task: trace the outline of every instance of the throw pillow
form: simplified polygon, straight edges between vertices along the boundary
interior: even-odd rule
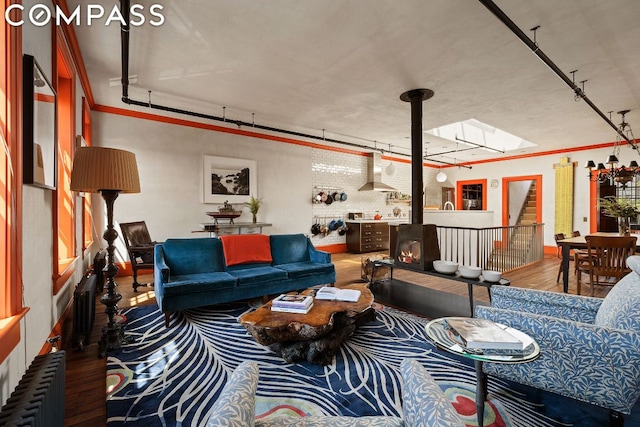
[[[240,364],[229,378],[223,390],[213,406],[211,415],[206,425],[208,427],[253,427],[255,423],[255,393],[257,388],[259,373],[259,368],[257,363],[252,361],[245,361]]]
[[[632,330],[640,332],[640,311],[637,306],[640,306],[640,256],[632,256],[627,259],[627,264],[633,271],[623,278],[612,288],[604,299],[596,315],[594,324],[598,326],[627,330]]]

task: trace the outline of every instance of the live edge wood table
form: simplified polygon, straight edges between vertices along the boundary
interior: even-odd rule
[[[299,314],[271,311],[271,300],[254,311],[246,313],[239,318],[239,322],[245,327],[258,343],[281,355],[286,362],[291,363],[304,360],[314,364],[325,365],[330,363],[344,341],[348,339],[359,325],[375,319],[375,311],[372,307],[374,296],[365,283],[344,286],[344,288],[361,290],[361,295],[357,302],[328,301],[314,299],[314,305],[307,314]],[[305,295],[315,295],[316,289],[310,288],[299,293]]]

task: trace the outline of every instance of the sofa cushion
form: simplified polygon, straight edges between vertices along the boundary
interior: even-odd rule
[[[264,266],[260,267],[256,267],[244,269],[234,269],[227,272],[234,277],[238,278],[238,282],[239,286],[283,280],[288,278],[287,272],[280,269],[268,266]]]
[[[302,234],[287,234],[283,235],[270,235],[272,258],[273,256],[273,265],[278,265],[282,264],[309,261],[308,238]]]
[[[276,267],[283,270],[287,272],[290,278],[304,277],[304,276],[327,273],[330,273],[334,271],[334,267],[333,264],[321,264],[308,261],[309,262],[299,262],[284,264],[280,264]]]
[[[272,259],[269,236],[260,234],[243,234],[241,235],[231,235],[219,237],[222,243],[226,265],[229,266],[248,263],[258,263],[263,262],[270,263]]]
[[[633,271],[624,277],[612,288],[604,299],[596,315],[594,324],[598,326],[640,332],[640,297],[640,256],[632,256],[627,259],[627,264]]]
[[[226,272],[212,272],[214,273],[186,274],[177,276],[172,275],[169,282],[164,284],[164,296],[177,295],[182,295],[188,293],[207,292],[222,289],[232,288],[238,285],[238,279]]]
[[[338,416],[314,416],[306,417],[281,416],[277,417],[256,420],[255,427],[404,427],[403,419],[397,417],[383,416],[354,417]]]
[[[252,361],[244,361],[237,367],[229,378],[223,390],[214,404],[212,410],[212,415],[210,416],[206,425],[208,427],[249,427],[254,426],[255,420],[255,395],[257,387],[259,374],[259,368],[257,363]]]
[[[221,242],[217,239],[209,238],[201,238],[195,239],[168,239],[162,245],[165,261],[170,270],[171,276],[176,275],[206,273],[220,271],[224,271],[224,267]]]

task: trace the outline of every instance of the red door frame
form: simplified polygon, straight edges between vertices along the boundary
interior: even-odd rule
[[[510,182],[524,181],[528,181],[532,180],[536,182],[536,223],[542,223],[542,175],[529,175],[527,176],[505,177],[502,178],[502,226],[509,226],[508,208],[509,204],[508,192],[508,186]]]

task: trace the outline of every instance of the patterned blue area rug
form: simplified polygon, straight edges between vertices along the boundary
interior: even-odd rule
[[[164,317],[155,306],[134,308],[122,313],[126,318],[125,331],[132,343],[109,353],[107,371],[107,426],[200,426],[206,424],[210,409],[233,369],[244,360],[259,361],[260,375],[256,403],[256,417],[265,417],[286,414],[299,416],[312,415],[402,415],[400,365],[404,358],[418,359],[440,384],[458,412],[469,426],[477,426],[475,406],[475,375],[471,361],[439,351],[425,338],[424,327],[428,320],[377,304],[377,320],[360,327],[342,347],[331,366],[319,366],[306,363],[288,364],[255,341],[237,321],[238,317],[252,308],[243,302],[190,310],[173,316],[170,328],[164,327]],[[485,411],[485,427],[552,427],[571,426],[598,427],[608,425],[608,411],[593,406],[492,377],[489,381],[489,399]],[[640,426],[640,409],[626,419],[625,427]]]

